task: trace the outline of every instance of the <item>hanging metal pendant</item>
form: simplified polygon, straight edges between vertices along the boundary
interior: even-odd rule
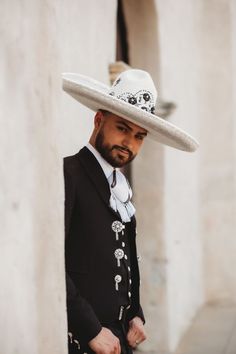
[[[73,342],[73,334],[70,332],[68,332],[68,334],[70,341],[71,345]]]
[[[74,340],[74,342],[77,346],[78,350],[80,350],[80,344],[78,340]]]
[[[117,274],[114,279],[115,281],[115,287],[117,292],[119,289],[119,283],[121,282],[122,278],[122,276],[118,274]]]
[[[117,260],[117,266],[120,267],[120,261],[124,256],[124,251],[121,249],[116,249],[114,253]]]
[[[117,220],[113,222],[111,226],[113,231],[116,233],[116,239],[118,242],[119,238],[119,234],[121,231],[123,236],[124,234],[125,225],[121,224],[123,223],[118,220]]]

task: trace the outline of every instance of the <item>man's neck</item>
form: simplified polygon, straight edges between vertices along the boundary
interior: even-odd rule
[[[96,149],[93,145],[89,142],[86,146],[95,157],[101,166],[107,178],[109,177],[114,169],[114,167],[107,162]]]

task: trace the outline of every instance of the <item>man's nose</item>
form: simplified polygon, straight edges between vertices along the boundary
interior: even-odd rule
[[[132,138],[126,137],[122,140],[124,141],[122,142],[124,147],[129,149],[132,150],[133,146],[133,142]]]

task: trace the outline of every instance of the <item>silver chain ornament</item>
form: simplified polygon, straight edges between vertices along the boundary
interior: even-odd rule
[[[116,275],[114,279],[115,281],[115,286],[117,292],[119,289],[119,283],[120,283],[122,279],[121,275]]]
[[[120,267],[120,261],[124,256],[124,251],[121,249],[116,249],[114,253],[117,260],[117,266]]]
[[[111,228],[112,226],[112,230],[116,233],[116,239],[118,242],[119,238],[119,234],[121,231],[122,235],[124,235],[124,231],[125,227],[119,220],[117,220],[113,222]]]

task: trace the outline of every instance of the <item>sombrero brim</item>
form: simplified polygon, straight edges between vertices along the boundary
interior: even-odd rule
[[[199,146],[198,142],[191,136],[181,129],[159,117],[158,116],[147,112],[139,108],[108,94],[109,93],[110,87],[86,76],[72,73],[65,73],[62,75],[63,79],[63,89],[74,98],[81,103],[94,111],[101,109],[111,112],[147,130],[149,136],[159,142],[183,151],[194,152]]]

